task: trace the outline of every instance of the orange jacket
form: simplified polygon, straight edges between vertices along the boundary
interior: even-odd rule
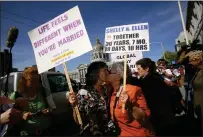
[[[144,125],[148,125],[147,127],[142,126],[139,122],[134,119],[133,121],[129,122],[129,119],[128,110],[125,110],[125,113],[122,113],[122,103],[119,97],[117,105],[115,109],[115,117],[121,130],[120,136],[154,136],[151,125],[149,123]],[[141,88],[131,85],[126,85],[126,90],[129,97],[129,101],[131,102],[133,106],[137,106],[142,109],[145,113],[148,118],[150,115],[150,111],[146,103],[146,101],[141,89]],[[111,97],[110,108],[111,116],[113,115],[114,105],[117,91],[114,91],[114,92]]]

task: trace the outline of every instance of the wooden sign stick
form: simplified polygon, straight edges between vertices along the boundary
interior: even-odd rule
[[[125,52],[124,65],[124,70],[123,83],[123,91],[126,92],[126,79],[127,65],[127,52]],[[125,111],[125,104],[123,101],[122,106],[122,113],[126,112]]]
[[[73,92],[73,88],[72,87],[70,78],[68,72],[67,67],[65,63],[63,63],[64,70],[68,84],[70,92],[71,94]],[[83,125],[82,121],[78,107],[77,105],[76,107],[75,105],[74,110],[76,112],[77,120],[78,118],[78,123],[82,126]]]

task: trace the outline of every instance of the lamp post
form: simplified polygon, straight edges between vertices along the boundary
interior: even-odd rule
[[[159,43],[162,49],[164,60],[165,58],[165,53],[164,55],[165,51],[165,50],[162,42],[152,42],[148,44]]]

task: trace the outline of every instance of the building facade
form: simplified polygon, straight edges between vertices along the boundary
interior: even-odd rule
[[[189,34],[190,36],[191,34],[192,41],[196,40],[198,39],[200,44],[203,44],[203,1],[188,1],[187,13],[186,22],[186,28]]]
[[[182,31],[177,38],[175,42],[176,42],[175,49],[176,52],[180,50],[182,46],[186,45],[186,41],[184,33],[184,31]],[[187,31],[188,40],[189,38],[189,43],[191,43],[192,39],[191,34],[190,36],[188,32]]]
[[[199,44],[203,44],[203,1],[188,1],[187,7],[186,24],[187,35],[189,43],[191,43],[195,40],[199,40]],[[175,47],[176,51],[179,51],[181,47],[181,46],[186,45],[186,41],[185,39],[184,32],[181,32],[176,40],[176,44]]]
[[[95,46],[94,44],[93,49],[91,54],[90,61],[91,62],[102,61],[106,62],[109,67],[110,68],[112,64],[111,65],[109,54],[103,52],[103,46],[100,41],[98,37],[96,40]],[[69,72],[70,78],[71,78],[76,81],[82,83],[80,84],[85,84],[85,74],[87,73],[87,69],[89,65],[90,64],[81,64],[76,68],[78,69]]]

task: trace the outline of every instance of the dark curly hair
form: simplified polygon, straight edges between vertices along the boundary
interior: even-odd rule
[[[150,74],[155,73],[156,73],[156,65],[154,61],[153,61],[149,58],[145,58],[138,60],[136,63],[136,65],[140,65],[143,69],[149,68],[149,73],[152,73]]]
[[[164,59],[160,59],[157,61],[157,65],[160,65],[161,63],[165,63],[167,66],[168,62]]]
[[[101,61],[97,61],[99,62],[94,62],[89,65],[87,69],[87,72],[85,76],[86,80],[86,86],[91,87],[93,87],[97,82],[99,78],[99,73],[100,69],[104,68],[108,68],[108,67],[106,63]]]

